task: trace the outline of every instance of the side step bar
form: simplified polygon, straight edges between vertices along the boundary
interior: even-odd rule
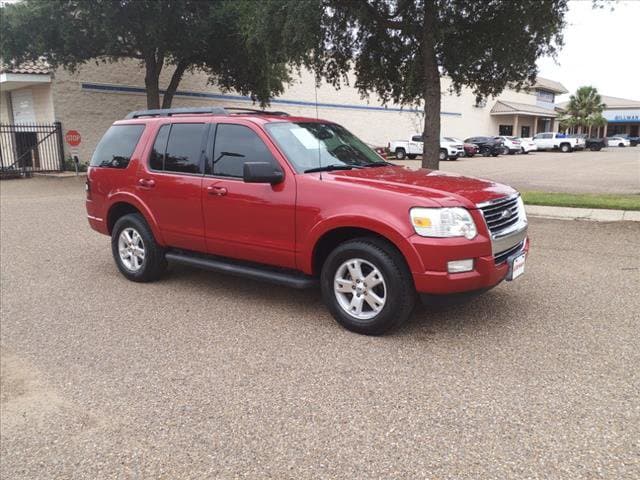
[[[263,267],[239,263],[235,261],[231,261],[218,258],[210,258],[169,251],[165,255],[167,260],[190,266],[204,269],[252,279],[260,281],[264,281],[296,289],[305,289],[317,286],[317,280],[313,277],[301,273],[272,269],[268,267]]]

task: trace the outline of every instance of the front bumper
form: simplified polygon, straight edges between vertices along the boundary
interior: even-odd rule
[[[463,253],[460,248],[452,246],[448,248],[443,246],[440,252],[442,261],[440,265],[442,268],[432,270],[428,269],[423,272],[413,272],[414,285],[418,293],[441,295],[474,291],[492,288],[506,278],[509,271],[508,261],[503,261],[497,264],[494,256],[491,252],[491,246],[487,238],[487,242],[482,249],[487,254],[479,255],[474,255],[478,252],[477,247],[467,253]],[[461,273],[447,273],[446,268],[446,262],[452,259],[474,258],[474,267],[472,271]],[[520,248],[512,253],[529,253],[529,241],[526,235]],[[418,248],[419,252],[425,249]]]

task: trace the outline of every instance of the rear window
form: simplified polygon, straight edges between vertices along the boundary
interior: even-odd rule
[[[145,126],[140,123],[135,125],[115,125],[110,127],[100,141],[95,150],[91,160],[90,165],[94,167],[125,168],[127,167],[137,144],[144,130]]]
[[[201,123],[194,124],[188,123],[165,124],[160,128],[156,137],[152,151],[149,158],[149,165],[152,170],[192,174],[202,174],[201,162],[203,143],[207,129],[207,124]]]

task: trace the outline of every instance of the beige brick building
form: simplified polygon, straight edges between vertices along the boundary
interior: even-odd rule
[[[53,71],[42,65],[29,65],[19,69],[4,69],[0,74],[0,122],[7,124],[60,121],[63,132],[76,129],[83,137],[77,151],[82,161],[87,162],[101,136],[113,121],[122,118],[130,111],[147,108],[144,90],[144,70],[137,61],[122,61],[117,63],[87,63],[75,75],[60,69]],[[318,116],[341,124],[369,143],[376,145],[386,145],[390,140],[407,138],[422,129],[422,119],[419,113],[396,105],[383,106],[375,96],[364,100],[353,87],[344,86],[339,90],[324,84],[316,91],[312,74],[304,71],[286,90],[282,96],[273,100],[271,108],[305,116],[316,117],[316,93]],[[554,130],[555,124],[554,95],[567,92],[561,84],[540,78],[538,82],[529,92],[509,90],[476,106],[474,94],[466,89],[459,95],[445,93],[442,97],[442,135],[464,138],[475,135],[496,135],[500,134],[530,136],[539,131]],[[216,86],[208,84],[207,76],[201,73],[186,74],[174,98],[173,107],[222,105],[255,108],[250,99],[231,92],[223,93]],[[169,70],[160,79],[161,88],[169,83]],[[443,92],[448,88],[449,80],[443,77]],[[70,155],[69,146],[65,144],[65,154]]]

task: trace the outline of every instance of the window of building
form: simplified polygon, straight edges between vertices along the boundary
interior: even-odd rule
[[[215,143],[213,158],[213,174],[219,176],[243,178],[244,162],[266,162],[271,163],[275,166],[277,163],[268,148],[255,132],[246,126],[233,124],[217,124]]]
[[[499,125],[499,135],[502,136],[512,136],[513,134],[513,125]]]
[[[521,129],[521,137],[525,138],[530,137],[530,126],[522,126]]]
[[[90,166],[117,168],[126,168],[144,129],[144,125],[137,124],[135,125],[115,125],[109,128],[98,144],[90,162]]]
[[[201,159],[202,155],[204,135],[207,129],[207,125],[203,123],[193,124],[183,123],[168,125],[163,125],[158,132],[149,160],[150,167],[154,170],[182,173],[198,174],[202,172]]]
[[[555,99],[555,96],[553,92],[538,89],[537,91],[536,89],[536,97],[538,101],[540,101],[548,103],[554,103]]]

